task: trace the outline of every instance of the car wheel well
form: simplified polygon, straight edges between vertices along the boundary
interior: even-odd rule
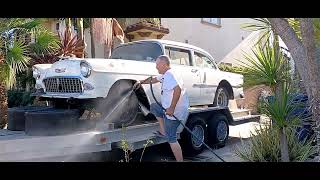
[[[234,99],[234,95],[232,87],[228,81],[224,80],[222,80],[219,84],[217,88],[218,90],[220,87],[224,87],[227,91],[229,95],[230,99]]]

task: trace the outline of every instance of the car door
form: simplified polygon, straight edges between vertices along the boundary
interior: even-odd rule
[[[214,100],[215,93],[220,81],[219,74],[217,70],[217,67],[213,60],[203,53],[199,52],[194,52],[194,58],[195,58],[194,62],[197,67],[201,68],[201,75],[200,73],[201,85],[200,94],[202,98],[204,98],[205,99],[201,100],[207,104],[212,104]]]
[[[165,48],[165,52],[170,58],[170,60],[171,68],[178,73],[182,78],[184,83],[184,87],[185,87],[188,94],[189,99],[190,103],[190,106],[197,105],[201,104],[201,101],[199,101],[200,93],[200,88],[201,87],[197,86],[200,82],[200,73],[199,68],[191,66],[191,60],[192,56],[190,50],[177,47],[170,46],[166,46]]]

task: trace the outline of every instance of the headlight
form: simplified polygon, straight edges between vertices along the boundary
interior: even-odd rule
[[[81,62],[80,65],[80,69],[82,76],[86,77],[86,78],[90,76],[91,72],[91,68],[89,64],[85,62]]]
[[[33,71],[33,77],[37,80],[40,78],[41,74],[40,70],[36,69],[38,68],[32,67]]]

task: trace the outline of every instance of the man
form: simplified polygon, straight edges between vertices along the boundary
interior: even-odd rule
[[[156,77],[147,79],[139,82],[135,84],[135,88],[140,84],[149,84],[151,80],[152,84],[160,82],[162,83],[161,88],[161,102],[162,106],[166,109],[164,113],[163,109],[159,105],[155,103],[151,104],[150,112],[155,115],[158,121],[160,126],[160,130],[158,132],[158,136],[162,136],[166,137],[173,153],[177,161],[183,161],[183,159],[181,147],[177,140],[177,129],[181,123],[172,116],[174,115],[180,120],[185,120],[188,116],[189,101],[187,95],[185,88],[183,87],[183,83],[182,79],[175,74],[170,67],[170,60],[168,56],[162,55],[157,58],[156,63],[156,68],[160,75]]]

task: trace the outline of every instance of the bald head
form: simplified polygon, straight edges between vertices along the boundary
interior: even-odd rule
[[[158,57],[156,61],[156,67],[158,71],[160,74],[164,74],[166,71],[170,69],[170,61],[169,57],[165,55],[162,55]]]
[[[163,62],[168,66],[170,66],[170,60],[168,56],[166,55],[162,55],[158,57],[157,60]]]

